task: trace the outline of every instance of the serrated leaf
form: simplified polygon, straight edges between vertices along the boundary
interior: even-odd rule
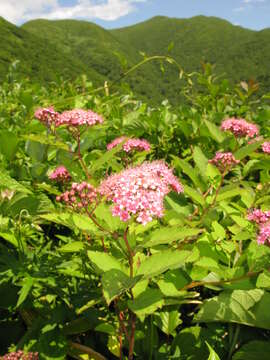
[[[234,157],[239,160],[241,160],[247,156],[251,154],[260,147],[264,140],[261,140],[247,145],[242,147],[234,153]]]
[[[114,269],[118,270],[123,271],[127,274],[128,272],[126,268],[122,265],[121,266],[120,260],[107,253],[104,252],[92,251],[89,250],[87,253],[89,258],[91,262],[97,269],[100,273],[106,272]]]
[[[205,205],[205,200],[203,196],[197,191],[190,187],[186,185],[184,185],[184,194],[188,196],[197,203],[204,207]]]
[[[148,289],[139,295],[136,299],[128,301],[128,306],[138,317],[143,322],[146,316],[154,313],[157,309],[162,307],[164,303],[163,296],[160,291],[161,290],[148,288]]]
[[[222,143],[224,141],[225,137],[224,133],[213,123],[207,120],[204,120],[204,122],[206,125],[212,138],[218,142],[218,143]]]
[[[255,327],[270,329],[270,315],[268,310],[270,306],[270,294],[260,289],[254,289],[250,290],[245,290],[223,291],[220,295],[205,301],[204,302],[201,308],[194,318],[194,322],[212,322],[216,321],[227,322],[232,322]]]
[[[20,291],[20,294],[18,299],[17,304],[16,306],[18,307],[24,302],[28,295],[33,285],[34,281],[35,280],[31,277],[26,277],[24,280],[23,285]]]
[[[73,253],[82,251],[84,249],[85,245],[83,242],[79,241],[74,241],[59,248],[58,251],[63,252],[71,252]]]
[[[154,277],[152,276],[160,274],[170,269],[181,268],[188,262],[194,261],[192,257],[194,255],[191,251],[181,250],[165,250],[155,254],[148,257],[141,263],[136,275],[141,275],[145,278]]]
[[[152,232],[147,241],[141,245],[144,247],[153,247],[162,244],[169,244],[173,242],[177,241],[190,237],[198,235],[203,230],[193,228],[174,226],[176,227],[169,227],[158,229]]]

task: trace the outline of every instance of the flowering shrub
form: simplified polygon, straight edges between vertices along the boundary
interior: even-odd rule
[[[264,153],[270,154],[270,142],[264,142],[262,145],[262,149]]]
[[[205,359],[209,358],[234,360],[269,353],[270,259],[270,195],[269,156],[267,150],[270,113],[266,97],[259,102],[252,102],[253,84],[231,89],[226,82],[218,83],[207,68],[205,74],[188,75],[189,80],[196,75],[201,91],[195,91],[190,80],[182,89],[190,102],[173,110],[166,101],[157,108],[150,108],[132,99],[107,92],[105,97],[92,93],[91,85],[84,81],[48,90],[19,86],[0,88],[0,112],[5,128],[0,131],[1,174],[0,179],[0,331],[1,335],[0,350],[5,359],[26,356],[43,359],[91,358],[99,360],[110,359]],[[37,102],[56,105],[37,110],[32,118]],[[112,141],[117,134],[127,134]],[[243,118],[254,119],[252,123]]]
[[[68,171],[64,166],[58,166],[49,176],[50,180],[53,180],[59,182],[67,182],[71,180],[71,176]]]
[[[257,127],[255,124],[249,123],[246,120],[242,119],[231,118],[224,120],[221,125],[221,129],[224,131],[229,131],[233,133],[236,137],[247,137],[251,138],[257,136],[259,133],[258,125]]]
[[[135,215],[136,221],[144,225],[153,220],[153,217],[162,217],[164,210],[163,205],[164,197],[170,192],[170,188],[179,193],[183,192],[183,188],[166,164],[160,161],[156,161],[151,163],[143,163],[142,165],[124,170],[118,174],[112,175],[101,183],[99,190],[100,194],[105,196],[107,200],[111,200],[114,204],[112,211],[113,216],[119,216],[121,220],[126,221],[130,219],[132,215]]]
[[[118,138],[117,138],[107,145],[107,149],[110,150],[117,146],[119,144],[123,142],[123,144],[122,149],[127,153],[131,152],[132,150],[141,151],[149,151],[151,147],[149,143],[145,140],[137,139],[129,139],[125,137],[120,137]]]
[[[221,172],[223,172],[230,169],[233,166],[239,163],[240,161],[235,159],[235,158],[232,153],[228,152],[227,153],[221,152],[217,152],[214,158],[208,161],[211,163],[217,166]]]

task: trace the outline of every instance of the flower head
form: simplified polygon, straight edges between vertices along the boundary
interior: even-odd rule
[[[134,150],[139,151],[150,151],[151,148],[150,143],[143,139],[127,138],[123,136],[118,138],[117,138],[107,145],[107,149],[110,150],[115,147],[122,142],[123,142],[122,149],[127,153],[128,153]]]
[[[60,115],[59,120],[59,125],[79,126],[82,125],[92,126],[99,123],[100,125],[104,121],[102,117],[94,112],[90,110],[77,109],[65,111]]]
[[[162,217],[164,209],[163,204],[164,197],[169,193],[171,189],[179,193],[183,192],[183,188],[173,173],[163,161],[155,161],[151,163],[146,162],[139,166],[129,168],[117,174],[112,175],[102,182],[98,190],[100,194],[106,196],[107,200],[113,202],[112,212],[113,216],[119,216],[122,221],[128,221],[133,214],[138,222],[144,224],[152,221],[153,217]]]
[[[57,182],[67,182],[71,180],[71,176],[68,171],[64,166],[58,166],[49,176],[50,180],[53,180]]]
[[[225,131],[229,131],[233,133],[236,137],[247,137],[251,138],[258,135],[259,133],[259,129],[256,124],[249,123],[245,120],[243,119],[229,118],[225,120],[224,120],[221,125],[221,130]]]
[[[62,202],[76,210],[84,209],[88,209],[89,205],[90,205],[96,200],[97,196],[97,191],[91,184],[84,182],[80,183],[72,183],[71,189],[68,191],[66,191],[59,196],[55,197],[57,201]]]
[[[259,225],[264,224],[270,220],[270,211],[263,211],[259,209],[254,209],[248,212],[247,219],[250,221],[252,221]]]
[[[39,356],[37,352],[29,352],[27,353],[21,350],[20,350],[16,352],[13,352],[6,354],[2,357],[0,358],[3,360],[38,360],[39,358]]]
[[[53,106],[46,108],[40,108],[36,110],[34,115],[36,119],[43,123],[48,127],[54,124],[56,126],[58,126],[59,117],[60,115],[59,113],[55,111]]]
[[[220,171],[228,170],[229,169],[233,166],[239,163],[240,161],[235,159],[235,158],[231,152],[216,152],[216,154],[214,158],[208,161],[218,167]]]
[[[270,154],[270,142],[264,142],[262,145],[262,149],[264,153]]]
[[[259,233],[257,237],[257,241],[259,245],[260,244],[270,243],[270,223],[269,223],[262,225],[260,228]]]

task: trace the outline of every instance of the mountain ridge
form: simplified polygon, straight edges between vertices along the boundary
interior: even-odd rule
[[[270,28],[257,31],[243,28],[232,24],[226,20],[199,15],[188,19],[169,18],[165,16],[157,16],[143,22],[131,26],[108,30],[96,24],[87,21],[71,20],[54,20],[38,19],[32,20],[18,27],[0,18],[0,40],[2,44],[0,51],[0,78],[4,76],[8,65],[11,61],[17,59],[21,60],[22,74],[29,76],[35,81],[47,82],[61,76],[72,80],[84,72],[98,86],[107,79],[114,81],[122,74],[121,62],[129,67],[133,66],[141,60],[140,51],[148,56],[157,55],[168,55],[168,44],[173,43],[170,55],[176,59],[187,72],[200,70],[201,61],[215,63],[217,74],[225,73],[228,78],[234,82],[252,78],[261,83],[262,92],[270,89],[270,77],[268,67],[270,60]],[[134,92],[140,97],[158,102],[165,98],[169,98],[173,103],[177,103],[180,86],[177,69],[168,64],[164,67],[166,71],[162,76],[159,63],[148,63],[126,79]]]

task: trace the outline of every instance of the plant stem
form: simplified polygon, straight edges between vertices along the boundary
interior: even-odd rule
[[[135,341],[136,319],[136,315],[131,311],[129,309],[130,324],[131,328],[130,335],[128,338],[129,344],[129,351],[128,360],[133,360],[134,347]],[[128,258],[130,270],[130,278],[133,278],[134,274],[133,273],[133,261],[134,253],[130,246],[130,245],[127,238],[128,232],[129,227],[127,226],[124,233],[124,239],[128,252]],[[133,299],[133,298],[132,288],[130,291],[131,298]]]
[[[234,333],[232,339],[232,341],[230,343],[230,347],[227,360],[231,360],[231,358],[233,354],[234,353],[238,338],[240,330],[240,325],[238,324],[234,325],[236,326],[232,326],[232,329],[234,329]]]
[[[91,177],[88,171],[88,169],[82,157],[80,147],[80,132],[78,132],[76,137],[77,143],[77,153],[79,161],[84,171],[87,178],[88,179],[92,178]]]
[[[136,321],[136,316],[135,314],[131,312],[130,317],[131,315],[131,332],[129,342],[129,353],[128,360],[133,360],[133,356],[135,340]]]
[[[129,259],[128,258],[130,270],[130,278],[133,278],[133,258],[134,254],[128,242],[127,236],[128,232],[128,225],[126,229],[125,228],[124,236],[124,240],[128,251],[128,255]]]
[[[260,274],[263,270],[259,270],[261,271],[254,272],[250,272],[245,275],[242,276],[237,278],[227,280],[215,281],[211,282],[197,281],[192,282],[184,287],[179,290],[186,290],[194,288],[194,287],[212,285],[216,285],[216,286],[225,284],[240,281],[249,278],[253,277]]]

